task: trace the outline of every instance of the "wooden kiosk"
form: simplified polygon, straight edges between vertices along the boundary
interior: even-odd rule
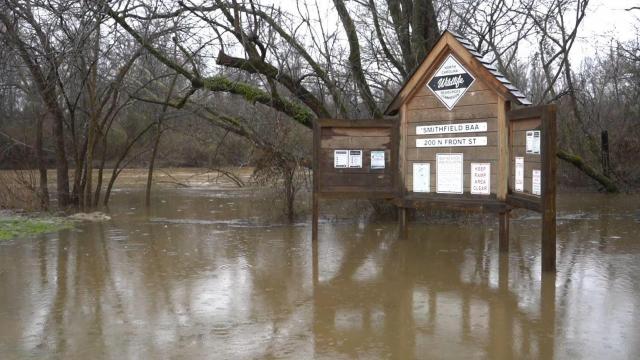
[[[499,218],[499,247],[501,252],[508,251],[509,213],[512,208],[525,208],[542,213],[542,271],[555,271],[555,220],[556,140],[555,109],[553,105],[535,107],[493,66],[482,58],[469,41],[454,33],[445,31],[431,51],[404,84],[385,112],[389,116],[400,115],[394,120],[364,120],[360,121],[320,120],[314,128],[313,240],[317,240],[318,204],[322,197],[388,198],[399,208],[401,235],[406,236],[408,208],[444,208],[497,213]]]

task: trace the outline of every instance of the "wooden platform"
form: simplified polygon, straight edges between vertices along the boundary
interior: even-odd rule
[[[459,195],[428,194],[414,194],[403,197],[394,198],[392,202],[397,206],[401,208],[426,209],[434,208],[443,209],[471,211],[499,213],[509,210],[512,207],[503,201],[500,201],[495,198]]]

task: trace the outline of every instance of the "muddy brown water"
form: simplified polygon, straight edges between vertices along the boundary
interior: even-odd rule
[[[74,359],[162,359],[195,358],[218,359],[323,358],[467,359],[553,358],[640,359],[640,196],[566,195],[559,198],[558,235],[558,275],[540,275],[538,217],[533,213],[521,213],[511,224],[511,248],[508,256],[498,255],[497,224],[493,219],[410,223],[408,240],[399,240],[396,225],[393,221],[370,221],[363,217],[329,216],[325,209],[317,250],[311,245],[309,221],[285,225],[273,200],[254,190],[170,189],[157,190],[152,211],[142,209],[143,191],[133,188],[116,191],[112,200],[111,221],[37,237],[0,242],[0,359],[47,358]]]

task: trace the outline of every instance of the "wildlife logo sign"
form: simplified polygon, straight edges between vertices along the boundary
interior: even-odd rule
[[[464,95],[468,89],[474,83],[475,79],[450,53],[427,84],[429,88],[442,103],[451,111],[457,103]]]

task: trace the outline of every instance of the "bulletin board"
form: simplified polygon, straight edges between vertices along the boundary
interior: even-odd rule
[[[398,136],[396,123],[389,120],[348,120],[322,119],[317,122],[314,134],[314,189],[317,195],[324,197],[368,198],[394,198],[397,194],[397,148],[396,144]]]

